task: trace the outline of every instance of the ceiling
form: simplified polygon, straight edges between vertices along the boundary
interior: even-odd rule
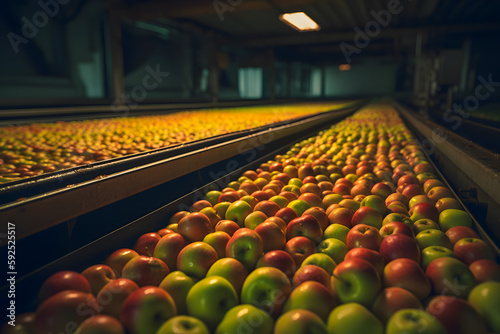
[[[356,33],[356,27],[364,31],[367,23],[375,21],[373,13],[387,12],[391,5],[399,12],[390,15],[389,24],[378,31],[372,38],[377,43],[371,43],[369,51],[386,50],[388,44],[393,53],[406,43],[414,43],[416,35],[421,32],[428,34],[441,34],[467,33],[481,31],[500,31],[500,1],[492,0],[315,0],[197,0],[172,1],[150,0],[146,1],[130,0],[121,0],[127,16],[135,20],[146,20],[160,23],[165,19],[174,20],[212,31],[233,45],[259,47],[295,46],[307,48],[308,52],[340,53],[339,42],[344,41],[353,43]],[[321,30],[317,32],[298,32],[277,19],[281,13],[303,11],[321,25]]]

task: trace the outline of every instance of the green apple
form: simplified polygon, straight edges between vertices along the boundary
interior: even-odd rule
[[[344,199],[342,196],[343,195],[336,194],[332,193],[334,194],[328,194],[323,197],[323,204],[324,208],[328,208],[329,206],[333,204],[337,204]]]
[[[431,262],[435,259],[442,257],[449,257],[456,258],[454,252],[450,249],[446,247],[438,246],[430,246],[423,249],[422,248],[421,255],[421,264],[423,269],[425,270],[430,263]]]
[[[298,217],[302,216],[302,215],[306,210],[310,208],[309,204],[306,201],[297,199],[290,202],[287,206],[288,207],[295,211],[297,213]]]
[[[230,202],[222,202],[218,203],[213,207],[217,214],[222,220],[226,219],[225,216],[227,210],[231,204]]]
[[[414,235],[416,235],[424,230],[431,229],[440,229],[438,224],[435,222],[429,219],[423,218],[424,219],[417,220],[413,225],[413,229]]]
[[[226,257],[225,256],[225,251],[227,243],[230,240],[231,236],[227,233],[223,231],[216,231],[206,235],[203,239],[203,242],[213,247],[217,254],[218,258]]]
[[[274,334],[297,334],[301,333],[316,334],[328,334],[327,329],[325,324],[319,316],[310,311],[302,309],[298,309],[289,311],[283,314],[277,319],[274,330]]]
[[[384,327],[380,320],[365,307],[357,303],[352,302],[337,306],[333,310],[328,317],[327,325],[328,333],[359,334],[359,333],[368,334],[384,334]]]
[[[226,246],[226,257],[234,258],[241,262],[249,271],[253,269],[263,252],[263,242],[261,237],[256,231],[246,228],[239,228],[233,235]]]
[[[187,275],[181,271],[174,271],[167,275],[160,284],[159,287],[169,293],[174,300],[176,305],[178,314],[187,314],[186,301],[185,303],[186,297],[189,291],[195,283],[195,280]]]
[[[459,260],[451,257],[441,257],[430,262],[426,269],[425,273],[431,282],[435,294],[448,295],[466,299],[468,295],[477,283],[475,278],[469,267]]]
[[[335,224],[335,223],[330,225],[325,229],[323,237],[324,239],[333,238],[337,239],[341,241],[345,244],[346,242],[347,235],[350,230],[350,228],[345,226],[346,225],[339,224]]]
[[[220,276],[226,278],[233,286],[238,295],[240,294],[243,283],[247,276],[248,272],[246,268],[237,260],[233,258],[221,258],[214,263],[210,268],[207,273],[206,277],[215,276]]]
[[[325,254],[332,258],[335,264],[339,263],[343,261],[345,256],[349,250],[345,243],[338,239],[334,238],[328,238],[323,240],[318,244],[317,248],[318,252]],[[330,273],[332,271],[327,271]],[[346,226],[340,225],[344,227]]]
[[[288,183],[290,185],[294,185],[300,188],[303,185],[302,180],[301,180],[298,178],[291,178]]]
[[[500,333],[500,282],[488,281],[479,284],[473,288],[468,296],[468,301],[485,320],[491,332]]]
[[[335,262],[329,255],[321,253],[315,253],[310,255],[302,262],[301,267],[302,267],[306,265],[315,265],[320,267],[330,274],[332,273],[336,266]]]
[[[341,303],[356,302],[368,307],[371,305],[381,289],[381,280],[379,274],[373,265],[363,259],[357,258],[351,258],[339,263],[333,272],[333,283],[334,289]]]
[[[403,333],[408,334],[447,334],[447,331],[439,321],[428,313],[422,310],[416,309],[402,309],[393,314],[389,320],[386,329],[386,334],[399,334]]]
[[[376,195],[367,195],[361,202],[361,207],[366,206],[370,207],[376,210],[380,215],[384,215],[387,208],[385,203],[383,199],[380,197]]]
[[[269,200],[273,202],[274,202],[280,206],[280,208],[283,208],[287,206],[289,202],[285,197],[278,195],[274,196],[272,196]]]
[[[201,280],[194,285],[189,292],[186,298],[186,302],[189,315],[193,316],[203,321],[210,330],[214,330],[223,318],[226,312],[238,304],[238,296],[234,288],[228,280],[219,276],[211,276]]]
[[[453,250],[453,245],[447,236],[444,232],[438,229],[427,229],[420,232],[414,237],[420,249],[423,249],[427,247],[434,246],[440,246],[448,248]]]
[[[212,206],[215,206],[218,202],[220,195],[221,197],[222,192],[215,190],[213,190],[206,193],[205,198]]]
[[[232,203],[231,204],[227,209],[226,213],[225,214],[225,219],[234,221],[235,222],[241,227],[243,227],[246,216],[248,216],[253,210],[250,204],[245,201],[241,200],[239,200]]]
[[[156,334],[210,334],[210,332],[205,324],[200,320],[196,318],[189,316],[184,315],[180,315],[174,317],[170,319],[162,325]]]
[[[253,230],[259,225],[264,222],[268,218],[266,214],[260,211],[255,211],[246,216],[246,217],[244,221],[244,226]]]
[[[260,267],[251,272],[247,277],[243,285],[241,295],[241,302],[245,304],[251,304],[260,308],[274,316],[278,316],[279,315],[284,304],[291,292],[291,283],[285,273],[278,269],[273,267]]]
[[[471,218],[467,212],[462,210],[456,209],[445,209],[439,214],[439,218],[438,223],[441,229],[445,232],[449,229],[456,226],[465,226],[473,229],[473,223]]]
[[[212,264],[216,262],[218,258],[217,253],[213,247],[204,242],[193,242],[184,247],[179,253],[177,260],[177,269],[190,276],[200,279],[204,277]]]
[[[250,304],[241,304],[230,309],[226,314],[216,329],[215,334],[233,334],[237,333],[254,334],[273,334],[274,320],[270,315],[264,311]]]
[[[322,284],[318,282],[310,280],[311,281],[306,281],[297,286],[292,292],[284,305],[283,312],[286,312],[295,309],[306,309],[316,314],[325,321],[326,321],[330,313],[337,304],[336,300],[329,289]]]

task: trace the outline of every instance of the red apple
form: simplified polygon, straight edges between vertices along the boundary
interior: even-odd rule
[[[254,211],[261,211],[268,217],[276,216],[274,215],[281,209],[279,205],[277,203],[267,200],[263,200],[265,201],[261,201],[255,206]]]
[[[456,226],[447,230],[445,233],[453,244],[454,244],[458,241],[465,238],[480,238],[478,234],[475,231],[468,227],[464,226]]]
[[[419,203],[413,206],[410,210],[410,217],[413,222],[415,222],[420,219],[426,218],[434,221],[437,222],[439,221],[439,213],[435,207],[435,206],[429,203],[422,202],[424,203]]]
[[[327,228],[326,227],[330,224],[329,222],[328,215],[326,214],[324,209],[317,207],[312,207],[308,209],[301,215],[310,215],[315,217],[318,221],[323,231]]]
[[[122,273],[122,277],[128,278],[137,283],[140,287],[149,285],[158,286],[166,275],[170,272],[166,264],[161,260],[157,258],[153,257],[139,256],[134,258],[127,263],[123,269]]]
[[[291,208],[289,207],[285,207],[287,208],[283,208],[278,211],[275,216],[282,219],[287,224],[292,220],[299,217],[298,216],[297,213]]]
[[[378,229],[372,226],[363,224],[359,224],[352,227],[350,231],[348,232],[346,240],[346,244],[348,247],[350,249],[358,247],[368,248],[374,250],[378,252],[382,238],[379,233]]]
[[[282,250],[274,250],[264,254],[257,262],[257,268],[262,267],[273,267],[278,269],[285,273],[291,280],[297,268],[296,264],[294,260],[290,254]]]
[[[477,282],[480,283],[488,281],[495,281],[500,282],[500,265],[493,260],[485,259],[481,259],[473,262],[469,265],[469,269],[473,274]]]
[[[241,227],[235,222],[230,220],[222,220],[218,222],[215,227],[215,231],[221,231],[225,232],[231,236]]]
[[[351,221],[354,214],[354,210],[347,208],[342,207],[338,207],[336,208],[335,208],[329,213],[328,218],[330,224],[340,224],[350,228],[352,227]]]
[[[122,248],[115,251],[105,260],[105,264],[112,268],[115,273],[116,277],[121,277],[123,267],[133,258],[140,256],[137,252],[131,249],[126,248]]]
[[[444,198],[453,198],[454,194],[447,188],[443,186],[438,186],[431,188],[427,193],[427,195],[435,204],[439,199]]]
[[[354,248],[348,251],[344,258],[346,260],[353,258],[359,258],[364,260],[368,262],[374,266],[379,274],[382,274],[385,264],[384,260],[382,256],[379,252],[367,248],[363,248],[357,247],[359,248]]]
[[[174,232],[162,237],[156,246],[153,256],[163,261],[168,267],[170,271],[176,270],[177,257],[180,251],[185,247],[187,243],[184,237],[180,234]]]
[[[266,253],[272,250],[278,250],[283,249],[286,243],[286,237],[282,230],[276,223],[270,221],[268,222],[264,222],[259,225],[255,228],[255,232],[259,234],[263,242],[263,251]]]
[[[387,185],[381,182],[379,182],[374,185],[371,190],[371,194],[376,195],[380,197],[385,200],[389,195],[393,193],[393,190]]]
[[[77,272],[71,271],[61,271],[52,275],[44,281],[39,291],[38,296],[38,300],[40,303],[52,296],[60,292],[67,290],[72,290],[79,291],[87,293],[92,293],[91,286],[85,276]]]
[[[393,260],[400,258],[408,258],[413,260],[418,263],[420,263],[420,257],[421,255],[420,250],[415,240],[411,237],[407,235],[403,234],[393,234],[388,236],[383,239],[380,245],[380,253],[384,259],[385,262],[388,263]]]
[[[433,290],[435,294],[448,295],[466,299],[469,293],[477,283],[474,276],[466,264],[457,259],[449,257],[439,257],[430,262],[426,269],[426,275],[432,283]]]
[[[177,270],[181,271],[190,276],[200,279],[204,277],[212,264],[218,260],[217,252],[215,250],[212,246],[204,242],[195,242],[187,245],[180,251],[177,260]]]
[[[151,256],[149,257],[153,256],[155,247],[158,242],[161,238],[161,236],[157,233],[147,233],[140,236],[135,243],[133,249],[140,255]]]
[[[467,266],[478,260],[485,259],[495,261],[495,256],[489,245],[485,241],[481,239],[475,238],[464,238],[454,243],[453,251],[459,260],[463,261]]]
[[[380,235],[384,238],[389,235],[396,234],[403,234],[408,235],[408,236],[413,238],[413,233],[411,229],[405,224],[401,222],[396,221],[385,224],[379,230]]]
[[[287,241],[284,248],[284,251],[291,255],[295,262],[297,267],[299,267],[305,259],[310,255],[316,252],[316,246],[313,241],[308,238],[301,236],[297,236]]]
[[[362,206],[355,212],[352,218],[351,222],[352,226],[360,224],[369,225],[374,227],[378,229],[382,227],[382,223],[383,219],[380,213],[374,209],[368,206]]]
[[[376,298],[371,308],[372,312],[384,323],[387,323],[390,317],[399,310],[404,309],[410,308],[417,309],[421,309],[422,305],[418,298],[414,294],[407,290],[399,287],[388,287],[383,289]]]
[[[178,223],[178,228],[177,232],[185,238],[188,243],[198,241],[202,241],[205,236],[210,233],[210,229],[211,223],[208,217],[204,214],[197,212],[184,216]]]
[[[399,258],[388,263],[385,267],[383,273],[383,283],[385,287],[399,287],[407,290],[414,294],[419,300],[423,300],[424,298],[428,297],[431,291],[431,283],[426,275],[418,263],[410,259],[404,258]]]
[[[96,296],[101,289],[112,280],[116,279],[116,276],[113,271],[109,266],[103,264],[94,265],[89,267],[82,272],[82,275],[86,278],[90,285],[92,290],[92,294]]]
[[[289,240],[297,236],[304,236],[308,238],[316,244],[318,244],[322,239],[323,235],[323,231],[318,221],[314,216],[308,215],[304,215],[294,219],[288,223],[287,228],[286,235],[286,239]]]
[[[107,284],[101,289],[96,298],[99,304],[100,308],[102,314],[106,314],[114,317],[119,319],[120,313],[123,303],[130,294],[140,288],[135,282],[129,279],[125,278],[119,278],[112,281]]]
[[[309,281],[315,281],[323,285],[331,291],[331,275],[324,269],[318,266],[310,264],[312,265],[305,265],[298,268],[293,277],[292,285],[294,289],[304,282]]]

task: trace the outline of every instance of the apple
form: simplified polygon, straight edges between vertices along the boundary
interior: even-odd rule
[[[246,228],[241,228],[235,232],[229,241],[226,246],[226,257],[234,258],[241,262],[249,271],[253,270],[259,258],[263,252],[263,241],[259,234],[253,230]]]
[[[288,202],[285,207],[287,207],[290,202],[298,199],[298,195],[296,193],[289,191],[282,191],[276,196],[280,196],[286,198]]]
[[[321,267],[313,264],[310,264],[299,267],[293,276],[292,283],[292,287],[294,288],[304,282],[309,281],[315,281],[323,285],[329,289],[331,289],[331,274]]]
[[[6,321],[0,328],[0,333],[5,334],[32,334],[36,333],[35,321],[36,315],[33,311],[20,314],[16,314],[15,319],[15,325],[13,326]],[[10,314],[8,314],[8,318],[11,318]],[[12,317],[13,318],[14,314]]]
[[[429,219],[420,219],[416,221],[413,225],[413,231],[415,235],[417,235],[421,232],[425,230],[431,229],[435,229],[440,230],[439,225],[435,222]]]
[[[166,228],[163,228],[157,231],[157,232],[160,236],[161,237],[162,237],[168,234],[173,233],[174,233],[174,231]]]
[[[358,303],[352,302],[335,307],[333,311],[329,315],[327,323],[328,333],[355,333],[378,334],[384,334],[384,327],[380,320],[365,307]]]
[[[225,232],[229,235],[231,236],[240,228],[238,224],[236,222],[229,220],[222,220],[218,222],[215,227],[215,231],[221,231]]]
[[[218,202],[219,197],[222,195],[222,192],[217,190],[211,190],[205,194],[205,199],[213,206],[215,206]]]
[[[351,198],[346,198],[339,202],[339,206],[347,208],[353,210],[354,212],[360,208],[361,206],[361,205],[360,201],[357,201]]]
[[[461,210],[462,208],[461,204],[455,198],[447,197],[443,197],[445,198],[440,198],[435,204],[435,206],[439,213],[447,209],[456,209]]]
[[[435,206],[429,203],[422,202],[415,205],[410,209],[410,218],[413,222],[417,222],[416,221],[424,218],[432,220],[436,222],[438,221],[440,215]]]
[[[458,259],[465,263],[466,265],[470,265],[475,261],[482,259],[488,259],[493,261],[495,260],[495,256],[492,250],[488,244],[484,240],[476,238],[464,238],[454,243],[453,250]]]
[[[480,283],[488,281],[496,281],[500,282],[500,265],[493,260],[485,259],[480,259],[473,262],[469,265],[469,268],[473,274],[477,282]]]
[[[373,265],[379,274],[381,275],[385,266],[384,260],[382,256],[379,252],[366,248],[354,248],[349,250],[345,256],[344,260],[355,258],[359,258],[364,260],[368,262]]]
[[[472,333],[487,334],[488,332],[486,325],[475,309],[466,301],[462,299],[449,296],[435,296],[429,303],[426,309],[428,313],[436,318],[446,329],[448,333],[465,334]]]
[[[169,293],[173,299],[175,303],[178,314],[187,314],[186,297],[189,291],[195,283],[195,280],[184,273],[180,271],[173,271],[166,276],[162,281],[159,286],[162,289]]]
[[[297,236],[287,241],[283,250],[292,256],[298,268],[301,265],[305,258],[312,254],[316,252],[316,245],[310,239],[303,236]]]
[[[113,270],[108,266],[103,264],[93,265],[93,266],[89,267],[82,272],[82,274],[87,280],[91,287],[92,293],[95,297],[101,289],[103,287],[112,280],[116,279],[116,275],[115,275]]]
[[[181,234],[174,232],[175,233],[170,233],[160,239],[155,248],[153,256],[165,262],[171,271],[176,270],[177,262],[177,257],[180,252],[187,244],[186,240]]]
[[[200,320],[196,318],[190,316],[184,315],[179,315],[171,318],[162,325],[156,334],[210,334],[210,332],[205,324]]]
[[[379,251],[383,258],[386,263],[399,258],[406,258],[411,259],[420,264],[420,250],[417,244],[413,238],[407,235],[403,234],[391,234],[383,239],[380,245],[380,249]]]
[[[155,286],[145,286],[131,293],[124,302],[120,314],[120,320],[129,333],[134,334],[142,334],[155,333],[162,326],[164,322],[177,315],[176,305],[172,297],[167,292],[160,288]]]
[[[305,209],[307,210],[308,208],[315,207],[323,208],[323,203],[321,197],[315,194],[311,193],[306,193],[301,195],[300,195],[298,199],[299,200],[306,202],[308,206],[309,207]],[[301,216],[303,213],[302,211]],[[299,214],[299,212],[296,213]]]
[[[298,217],[297,213],[291,208],[287,206],[286,208],[283,208],[278,211],[275,216],[276,217],[280,218],[287,224],[292,220]]]
[[[272,201],[266,200],[265,201],[261,201],[257,203],[254,209],[254,212],[258,211],[263,213],[268,217],[274,216],[281,208],[278,204]]]
[[[427,195],[435,204],[439,199],[444,198],[454,198],[454,194],[447,188],[443,186],[438,186],[431,188],[427,193]]]
[[[297,215],[298,217],[302,216],[302,215],[305,211],[311,207],[306,201],[301,199],[297,199],[290,202],[287,206],[287,208],[291,208]]]
[[[387,212],[392,213],[398,213],[405,216],[409,216],[410,215],[404,204],[394,201],[387,206]]]
[[[268,313],[250,304],[242,304],[234,307],[227,311],[224,317],[215,330],[215,334],[230,334],[234,333],[257,334],[273,334],[274,320]]]
[[[198,200],[191,205],[191,212],[198,212],[205,208],[210,207],[212,207],[212,205],[209,201],[205,200]]]
[[[43,334],[58,333],[66,333],[68,330],[72,332],[84,321],[89,318],[98,314],[99,308],[98,302],[92,294],[86,292],[74,290],[67,290],[56,293],[44,300],[37,308],[34,322],[37,333]]]
[[[409,199],[405,196],[399,193],[392,193],[392,194],[388,196],[385,200],[386,207],[387,206],[389,206],[392,202],[396,201],[397,202],[401,202],[407,209],[408,207]]]
[[[489,281],[478,284],[477,286],[473,288],[468,296],[468,301],[485,321],[490,331],[496,333],[500,332],[500,319],[497,314],[500,314],[500,282]]]
[[[231,202],[220,202],[213,207],[216,212],[216,213],[222,220],[226,219],[225,216],[227,210],[231,204]]]
[[[61,271],[52,275],[44,281],[42,285],[39,290],[38,297],[39,303],[60,292],[67,290],[71,290],[80,291],[86,293],[92,293],[92,288],[85,276],[77,272],[73,271]]]
[[[338,239],[332,238],[327,238],[320,242],[317,247],[318,252],[325,254],[333,260],[335,264],[339,263],[343,261],[345,256],[349,250],[346,244]]]
[[[119,278],[111,281],[102,288],[98,293],[96,298],[99,304],[102,315],[103,314],[109,315],[118,319],[119,319],[122,306],[124,302],[129,295],[140,288],[134,281],[126,278]]]
[[[327,334],[327,329],[325,324],[318,315],[310,311],[303,309],[298,309],[289,311],[283,314],[277,319],[274,329],[274,334],[297,333],[324,334]]]
[[[470,269],[464,263],[457,259],[449,257],[442,257],[434,260],[426,267],[426,275],[432,283],[434,293],[437,294],[453,296],[461,298],[466,298],[471,290],[477,283]]]
[[[386,327],[386,334],[398,334],[402,333],[409,334],[446,334],[448,333],[441,323],[435,318],[423,310],[411,308],[400,310],[393,314],[389,320]]]
[[[364,195],[366,196],[371,194],[371,192],[370,188],[363,184],[359,183],[355,184],[354,184],[350,191],[351,196],[356,197],[354,196],[360,195]]]
[[[368,206],[362,206],[356,211],[352,217],[351,222],[351,226],[355,226],[359,224],[369,225],[374,227],[378,229],[382,227],[382,223],[383,219],[380,213],[374,209]]]
[[[350,228],[345,226],[346,225],[338,224],[330,224],[324,231],[323,238],[325,239],[332,238],[337,239],[341,241],[345,244],[346,242],[347,235],[350,230]]]
[[[244,221],[244,226],[251,229],[255,229],[258,225],[265,221],[268,217],[267,215],[260,211],[255,211],[246,216],[246,217]]]
[[[326,321],[330,313],[337,304],[330,290],[321,283],[314,281],[305,281],[296,287],[289,296],[283,308],[283,312],[287,312],[291,310],[300,309],[306,309],[318,315],[322,319]]]
[[[434,204],[434,203],[430,198],[425,195],[421,194],[422,195],[417,195],[410,198],[409,203],[409,207],[410,209],[415,205],[419,203],[425,202],[427,203]]]
[[[351,221],[354,214],[354,210],[347,208],[342,207],[338,207],[334,209],[328,214],[328,219],[331,225],[332,224],[338,224],[346,226],[347,228],[351,228],[352,226]]]
[[[387,264],[384,269],[382,278],[384,287],[399,287],[407,290],[414,294],[419,300],[423,300],[424,298],[428,297],[431,291],[431,282],[418,263],[413,260],[405,258],[400,258],[392,261]]]
[[[302,267],[306,265],[315,265],[324,269],[327,273],[331,274],[336,266],[336,263],[329,255],[321,253],[310,254],[302,263],[301,266]]]
[[[155,247],[158,242],[161,238],[161,236],[157,233],[148,233],[141,235],[136,241],[133,247],[134,250],[140,255],[150,256],[149,257],[153,256]]]
[[[384,238],[393,234],[404,234],[412,238],[413,238],[413,233],[410,227],[409,227],[405,224],[401,222],[393,221],[395,222],[391,222],[384,225],[379,229],[379,233],[383,239]]]
[[[257,263],[257,267],[272,267],[276,268],[280,270],[287,275],[288,278],[292,279],[297,267],[294,260],[290,254],[282,250],[272,250],[274,251],[267,252],[260,258]]]
[[[382,242],[382,238],[379,233],[378,229],[372,226],[363,224],[357,224],[351,228],[347,235],[346,240],[346,244],[349,249],[360,247],[367,248],[378,251],[381,243]]]
[[[376,195],[383,199],[384,200],[390,195],[393,193],[393,190],[387,185],[382,182],[378,182],[380,183],[376,183],[371,189],[371,194]]]
[[[97,333],[103,333],[103,332],[111,334],[125,334],[124,328],[120,322],[115,318],[108,315],[101,315],[99,314],[84,321],[79,325],[74,334]]]
[[[408,308],[421,309],[422,305],[420,301],[414,294],[407,290],[399,287],[387,287],[382,290],[376,298],[371,308],[372,311],[385,325],[392,315],[399,310]]]
[[[473,225],[472,220],[468,213],[462,210],[454,209],[446,209],[441,212],[437,220],[439,225],[441,229],[445,232],[451,228],[457,226],[464,226],[472,229]]]
[[[149,285],[158,286],[163,279],[170,271],[167,265],[161,260],[157,258],[144,256],[141,255],[130,260],[125,266],[122,271],[122,277],[128,278],[137,283],[140,287]]]
[[[350,195],[352,186],[347,185],[349,184],[343,183],[337,183],[337,181],[332,190],[336,194],[338,194],[343,196],[346,195]]]
[[[355,302],[368,307],[371,305],[381,289],[381,282],[380,277],[375,267],[363,259],[357,258],[349,258],[337,265],[333,272],[333,284],[334,290],[340,302],[345,303]]]
[[[420,232],[414,237],[421,250],[430,246],[440,246],[445,247],[450,249],[454,248],[451,242],[444,232],[438,229],[427,229]]]
[[[343,198],[341,195],[334,193],[330,194],[328,194],[323,197],[323,207],[326,208],[333,204],[338,204]]]
[[[446,234],[453,245],[459,240],[463,239],[464,238],[480,238],[478,234],[472,229],[468,227],[464,226],[456,226],[447,230],[445,233]]]
[[[207,273],[206,277],[217,276],[223,277],[230,282],[239,296],[244,281],[248,275],[248,272],[241,262],[233,258],[219,258],[210,268]]]
[[[240,200],[236,200],[238,201],[233,202],[228,208],[225,214],[225,219],[234,221],[235,222],[241,227],[243,227],[246,216],[248,216],[253,210],[250,204],[245,201]]]
[[[203,321],[212,332],[222,320],[226,312],[238,304],[238,296],[232,284],[226,279],[220,276],[211,276],[203,279],[198,282],[190,289],[186,298],[186,303],[189,315],[193,316]]]
[[[280,228],[284,235],[286,234],[287,223],[285,223],[283,219],[273,216],[275,217],[271,217],[267,218],[265,222],[270,222],[274,223]]]
[[[213,247],[204,242],[194,242],[185,246],[180,252],[177,258],[177,269],[192,277],[199,279],[204,278],[212,264],[214,264],[218,259],[217,253]]]
[[[212,231],[213,231],[216,225],[221,219],[221,218],[217,213],[215,209],[211,207],[206,207],[199,211],[201,213],[205,215],[206,215],[210,222],[209,230]]]
[[[365,206],[370,207],[375,210],[381,215],[385,215],[383,214],[385,213],[387,208],[385,204],[384,199],[376,195],[367,195],[361,202],[361,207]]]
[[[197,212],[188,214],[180,220],[178,224],[177,232],[185,238],[188,243],[198,241],[202,241],[205,236],[211,231],[211,223],[209,219],[205,214]]]
[[[414,223],[407,215],[400,213],[389,213],[389,214],[385,216],[383,220],[382,225],[385,225],[391,222],[392,222],[396,221],[405,223],[405,224],[411,228],[413,228]]]
[[[437,186],[445,186],[444,183],[439,180],[435,179],[431,179],[426,181],[425,181],[423,185],[424,191],[427,193],[433,188]]]
[[[187,215],[191,213],[187,211],[180,211],[176,213],[169,219],[169,224],[178,224],[181,219]]]
[[[218,231],[207,234],[204,238],[203,241],[213,247],[217,254],[218,258],[226,257],[225,256],[225,249],[227,244],[231,237],[230,235],[225,232],[221,231]]]
[[[255,232],[259,234],[263,242],[263,251],[266,252],[273,250],[283,249],[286,243],[286,239],[285,235],[279,226],[273,222],[269,221],[268,222],[264,222],[255,228]]]
[[[302,216],[309,215],[314,216],[318,221],[323,231],[327,228],[330,223],[329,222],[328,216],[323,208],[315,207],[313,207],[308,209],[304,212]]]
[[[425,269],[426,269],[430,262],[437,258],[444,257],[449,257],[456,258],[456,257],[452,250],[448,248],[440,246],[430,246],[423,249],[422,248],[421,255],[421,264],[424,270]]]
[[[286,239],[289,240],[295,237],[299,236],[303,236],[308,238],[316,244],[317,244],[322,240],[323,236],[323,231],[318,221],[314,216],[308,215],[304,215],[294,219],[288,223],[286,233]]]
[[[283,196],[277,195],[272,197],[271,196],[270,201],[271,201],[277,204],[280,208],[280,209],[285,207],[288,205],[289,201],[288,199]]]
[[[240,199],[240,195],[235,191],[234,190],[232,191],[223,191],[218,200],[219,203],[224,202],[228,202],[233,203],[239,200]]]
[[[251,304],[267,312],[272,316],[277,317],[281,312],[283,306],[291,291],[291,286],[288,277],[279,269],[271,267],[260,267],[251,272],[247,277],[243,285],[241,295],[241,304]]]
[[[425,195],[425,193],[422,187],[418,184],[408,184],[402,189],[401,194],[411,200],[411,198],[412,198],[419,195]],[[410,207],[410,203],[408,203],[409,208]]]

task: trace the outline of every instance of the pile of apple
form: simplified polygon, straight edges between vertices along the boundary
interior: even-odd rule
[[[69,271],[56,273],[43,283],[38,296],[40,303],[36,311],[18,317],[18,325],[26,329],[25,333],[105,333],[116,334],[217,333],[286,333],[441,334],[500,333],[500,266],[491,247],[477,235],[470,217],[446,186],[440,181],[420,148],[395,111],[389,105],[369,105],[354,115],[311,138],[293,145],[287,153],[244,173],[224,189],[209,191],[203,199],[193,203],[190,211],[176,212],[163,229],[140,236],[132,247],[115,250],[103,263],[92,266],[80,273]]]
[[[316,103],[318,104],[300,105],[264,106],[217,110],[187,111],[164,115],[155,115],[136,117],[125,117],[95,120],[49,123],[36,123],[28,125],[0,127],[0,183],[7,182],[108,159],[201,139],[232,132],[244,130],[338,108],[347,104],[339,103]]]

